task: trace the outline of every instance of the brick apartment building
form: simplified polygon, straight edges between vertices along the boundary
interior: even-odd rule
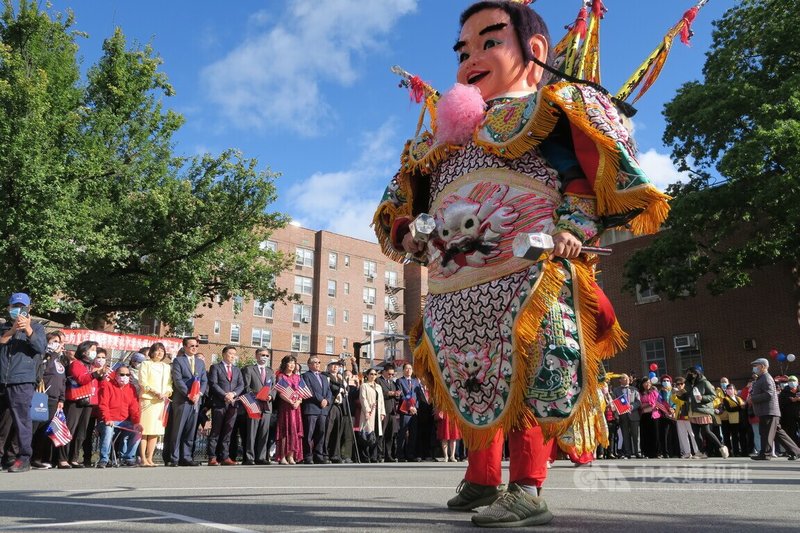
[[[291,352],[305,365],[309,354],[319,354],[324,362],[345,353],[352,354],[354,342],[369,341],[372,331],[399,335],[401,339],[394,343],[387,341],[384,334],[371,335],[376,340],[374,362],[381,362],[389,355],[401,360],[407,357],[402,337],[405,327],[404,266],[385,258],[377,244],[325,231],[316,231],[289,224],[275,233],[262,245],[295,257],[294,266],[279,275],[277,284],[301,296],[302,303],[283,303],[261,302],[238,298],[208,307],[201,305],[193,322],[194,333],[209,343],[202,351],[218,355],[225,344],[239,345],[239,352],[248,359],[259,345],[273,350],[273,366],[277,367],[282,357]],[[412,309],[419,307],[419,290],[415,290],[417,304]],[[368,355],[365,346],[361,353]]]
[[[634,295],[622,291],[624,264],[634,251],[647,245],[653,237],[630,238],[618,233],[609,235],[613,255],[601,258],[599,282],[614,305],[620,323],[629,336],[627,349],[606,364],[606,368],[614,372],[632,372],[639,376],[646,376],[652,363],[659,364],[658,374],[682,375],[689,366],[701,365],[706,375],[715,383],[722,376],[728,377],[741,389],[750,374],[752,359],[769,356],[769,351],[774,348],[780,352],[800,354],[800,326],[798,322],[798,302],[789,265],[777,265],[755,272],[751,286],[712,296],[701,281],[696,297],[671,302],[645,290]],[[800,361],[782,364],[772,359],[771,373],[775,375],[800,373]]]

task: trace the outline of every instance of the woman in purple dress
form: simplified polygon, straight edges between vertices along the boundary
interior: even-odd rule
[[[278,394],[278,419],[276,435],[277,450],[275,459],[281,464],[295,464],[303,459],[302,445],[303,429],[300,405],[301,405],[302,399],[298,392],[299,384],[301,380],[295,356],[288,355],[283,358],[278,372],[275,377],[276,385],[280,387],[286,387],[286,393]]]

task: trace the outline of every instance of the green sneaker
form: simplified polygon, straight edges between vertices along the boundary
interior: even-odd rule
[[[473,524],[480,527],[504,528],[541,525],[549,523],[553,517],[542,498],[533,496],[527,493],[516,484],[509,484],[508,490],[499,497],[495,502],[472,517]]]
[[[500,485],[500,487],[481,485],[462,480],[456,490],[457,494],[447,502],[448,509],[462,511],[471,511],[477,507],[486,506],[492,504],[502,493],[504,486]]]

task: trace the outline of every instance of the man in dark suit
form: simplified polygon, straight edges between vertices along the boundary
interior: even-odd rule
[[[619,415],[619,423],[623,438],[623,448],[625,456],[628,460],[633,457],[640,458],[644,457],[640,452],[639,445],[641,397],[636,387],[630,386],[630,376],[623,374],[619,377],[620,382],[620,386],[613,389],[613,398],[618,398],[624,396],[630,408],[630,412]]]
[[[241,370],[235,366],[237,358],[236,347],[228,345],[222,349],[222,361],[212,365],[209,372],[209,382],[212,413],[211,419],[212,423],[211,430],[208,441],[208,466],[226,465],[225,466],[238,464],[230,456],[230,445],[231,435],[237,417],[238,409],[237,400],[244,390],[244,382]]]
[[[341,371],[341,361],[337,359],[329,362],[327,371],[323,373],[328,379],[330,384],[332,397],[333,399],[328,413],[326,427],[325,440],[327,447],[328,457],[332,463],[342,463],[341,448],[344,426],[343,422],[346,386]]]
[[[272,401],[276,396],[274,386],[274,374],[269,365],[269,351],[265,348],[259,348],[255,353],[256,364],[246,366],[243,370],[245,391],[252,393],[254,397],[260,394],[269,396],[266,400],[256,400],[261,410],[261,419],[249,419],[248,431],[243,464],[248,465],[254,464],[265,465],[270,463],[268,451],[268,439],[269,435]],[[270,392],[261,393],[263,388]]]
[[[327,447],[325,441],[325,434],[327,415],[332,398],[330,384],[327,378],[320,372],[321,364],[319,357],[312,355],[308,361],[309,370],[302,375],[303,379],[314,395],[310,398],[303,400],[301,407],[304,433],[303,443],[304,461],[307,464],[319,463],[330,464],[327,454]]]
[[[400,461],[422,461],[417,454],[417,441],[418,407],[424,401],[424,397],[419,380],[413,376],[413,367],[410,362],[403,365],[403,376],[396,381],[401,393],[399,399],[400,405],[397,406],[399,413],[399,426],[397,440],[397,456]]]
[[[390,363],[385,365],[377,382],[382,387],[386,415],[383,421],[383,435],[378,438],[378,462],[396,462],[394,446],[394,442],[398,429],[398,424],[397,409],[401,392],[398,387],[395,380],[396,369],[394,365]]]
[[[171,374],[173,385],[171,423],[169,466],[200,466],[193,459],[193,446],[197,427],[199,410],[202,403],[202,397],[207,393],[208,381],[205,363],[197,354],[200,341],[195,337],[188,337],[183,339],[183,353],[175,358],[172,364]],[[199,383],[199,392],[197,396],[189,396],[192,385],[195,380]]]

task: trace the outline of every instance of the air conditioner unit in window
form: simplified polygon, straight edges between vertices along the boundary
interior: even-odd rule
[[[366,306],[367,309],[373,309],[373,304],[369,303],[367,303]]]
[[[682,335],[674,337],[674,348],[677,350],[686,350],[696,348],[698,344],[697,341],[697,334],[692,334],[688,335]]]
[[[302,323],[309,323],[310,319],[306,317],[302,317],[301,320]]]
[[[752,339],[744,339],[743,344],[744,350],[748,351],[752,351],[756,349],[757,345],[756,340],[751,338]]]
[[[374,275],[367,275],[366,277],[367,281],[371,281],[370,282],[374,281],[375,277]]]

